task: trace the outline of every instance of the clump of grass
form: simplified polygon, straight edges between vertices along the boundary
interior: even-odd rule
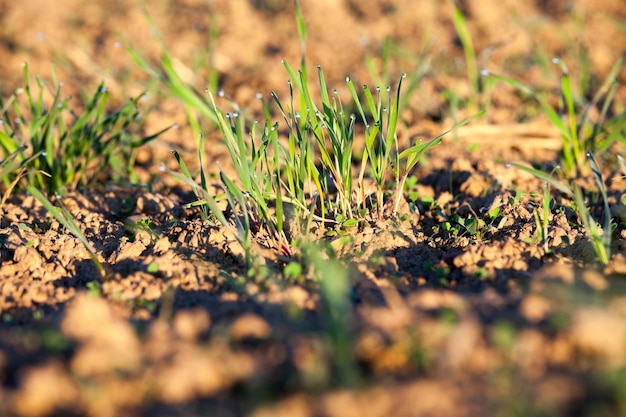
[[[227,196],[233,196],[239,210],[244,209],[257,230],[266,230],[282,253],[288,254],[290,245],[285,222],[289,216],[296,219],[351,226],[363,221],[395,216],[403,196],[404,184],[421,157],[433,146],[441,142],[442,135],[423,143],[419,141],[406,150],[399,150],[396,130],[398,119],[402,79],[394,92],[391,88],[377,89],[374,94],[366,85],[363,89],[365,106],[351,80],[347,79],[348,87],[365,128],[365,150],[357,177],[353,171],[357,116],[346,113],[339,94],[328,90],[322,69],[318,67],[321,103],[314,100],[307,83],[307,75],[304,69],[295,70],[285,61],[285,67],[290,77],[290,94],[287,101],[282,101],[275,92],[271,95],[287,128],[287,138],[283,141],[279,140],[280,124],[272,120],[268,103],[264,103],[266,114],[265,126],[250,121],[247,130],[245,119],[238,108],[226,114],[216,105],[212,95],[208,92],[213,114],[225,142],[242,191],[221,171],[220,179]],[[201,167],[199,189],[203,190],[196,204],[214,205],[207,196],[206,179]],[[368,205],[371,195],[366,192],[365,177],[372,178],[375,184],[374,204]],[[249,236],[250,223],[241,222],[236,228],[235,236]],[[181,164],[187,183],[194,177]],[[390,195],[385,199],[388,183],[395,184]],[[201,138],[198,143],[200,162],[203,145]],[[219,222],[227,221],[218,215]]]
[[[582,226],[592,246],[598,262],[603,265],[608,264],[611,256],[611,235],[614,228],[609,207],[605,184],[597,161],[592,153],[588,153],[589,163],[601,196],[603,200],[604,214],[604,221],[601,227],[589,210],[584,197],[584,190],[574,182],[568,183],[558,179],[552,175],[523,164],[516,163],[512,165],[537,177],[569,197],[573,199],[573,207],[578,214]],[[544,193],[542,222],[540,222],[537,213],[535,215],[538,228],[541,227],[540,233],[543,239],[544,247],[549,252],[546,239],[547,234],[550,198],[547,186]]]
[[[559,169],[560,179],[555,178],[554,173],[549,174],[522,164],[512,164],[518,168],[524,170],[545,181],[547,185],[570,197],[577,212],[582,226],[592,245],[598,261],[605,265],[609,262],[612,226],[605,185],[595,155],[603,155],[617,143],[626,144],[626,111],[619,114],[611,114],[613,101],[617,86],[616,78],[622,66],[622,59],[618,60],[591,101],[582,106],[575,96],[571,78],[567,65],[558,59],[554,59],[552,63],[557,64],[561,72],[561,86],[560,109],[554,109],[546,98],[514,79],[484,71],[483,75],[505,82],[537,100],[543,112],[551,123],[560,131],[562,142]],[[604,203],[604,217],[603,226],[599,225],[590,213],[584,198],[584,190],[575,182],[576,178],[587,176],[590,172],[593,175]],[[543,199],[543,215],[535,214],[538,231],[547,253],[549,252],[547,238],[550,195],[547,187]],[[598,115],[593,121],[590,115],[595,107]]]
[[[236,104],[231,103],[232,111],[226,112],[217,106],[211,91],[206,90],[208,100],[191,86],[182,83],[163,44],[161,68],[155,69],[131,50],[132,55],[140,66],[163,82],[170,92],[186,105],[192,127],[199,128],[196,114],[205,115],[219,127],[237,176],[236,181],[231,181],[221,169],[220,180],[230,207],[244,216],[235,218],[235,227],[219,212],[214,198],[208,195],[204,170],[200,167],[200,184],[193,183],[193,177],[178,157],[184,180],[197,191],[198,200],[195,204],[204,205],[202,214],[207,220],[210,210],[222,224],[230,228],[242,245],[249,246],[250,231],[265,231],[276,249],[285,254],[290,254],[292,240],[312,221],[349,227],[365,221],[373,221],[397,215],[403,196],[405,182],[425,153],[440,142],[444,134],[425,142],[418,140],[406,150],[399,149],[397,128],[399,121],[403,75],[395,88],[390,87],[370,89],[366,84],[359,92],[349,76],[346,80],[351,100],[344,103],[337,90],[328,88],[322,68],[317,66],[317,83],[319,87],[319,97],[313,96],[305,57],[306,31],[303,17],[297,1],[295,1],[297,26],[303,50],[301,65],[296,71],[288,62],[282,61],[289,77],[289,96],[284,100],[273,91],[269,102],[262,100],[265,117],[263,124],[248,120]],[[355,142],[361,133],[364,137],[364,148],[359,167],[355,167]],[[198,149],[201,166],[203,142],[199,134]],[[455,126],[463,125],[483,113],[483,111]],[[280,138],[281,125],[286,128],[286,137]],[[371,180],[374,184],[374,191],[369,190],[366,183]],[[349,113],[347,109],[356,109],[358,114]],[[273,118],[276,111],[282,122]]]
[[[235,214],[234,221],[234,225],[227,219],[221,210],[215,197],[209,193],[207,186],[206,178],[202,164],[201,151],[199,152],[200,166],[200,184],[197,184],[177,151],[172,151],[178,162],[183,174],[172,172],[171,174],[176,178],[184,182],[190,186],[198,198],[197,202],[189,205],[198,205],[202,207],[202,218],[208,222],[211,214],[220,223],[227,228],[244,250],[244,256],[245,266],[248,268],[252,265],[253,261],[251,234],[250,216],[248,215],[247,204],[242,193],[223,172],[220,172],[220,179],[225,193],[220,199],[226,197],[231,210]]]
[[[562,139],[561,157],[560,163],[564,177],[571,178],[588,175],[592,168],[586,155],[590,153],[600,156],[609,150],[613,144],[618,143],[626,144],[626,111],[612,116],[610,112],[617,86],[617,77],[624,61],[620,58],[614,65],[600,88],[589,103],[582,106],[575,96],[569,71],[564,62],[556,58],[552,61],[558,66],[561,72],[561,93],[560,102],[562,107],[558,110],[554,109],[545,98],[517,80],[483,70],[484,75],[500,80],[516,88],[537,100],[543,112],[549,120],[560,132]],[[590,116],[591,109],[599,107],[598,117],[593,121]]]
[[[131,101],[114,113],[107,114],[106,107],[109,95],[107,88],[101,83],[80,115],[69,106],[70,97],[62,97],[62,84],[57,81],[54,68],[52,72],[52,87],[47,87],[39,75],[34,77],[35,83],[31,81],[28,67],[25,63],[23,72],[25,87],[17,90],[6,102],[0,101],[0,150],[3,158],[2,179],[5,189],[20,188],[20,179],[24,178],[27,184],[50,194],[88,186],[104,172],[114,166],[119,168],[118,176],[127,175],[133,156],[134,150],[157,137],[162,131],[149,136],[139,138],[130,133],[131,127],[138,115],[137,105],[141,95]]]

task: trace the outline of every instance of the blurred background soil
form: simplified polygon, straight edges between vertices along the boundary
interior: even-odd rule
[[[202,92],[213,78],[226,96],[254,116],[260,112],[258,95],[288,97],[287,75],[281,60],[299,65],[302,52],[291,0],[185,0],[142,3],[130,0],[0,1],[0,95],[4,100],[23,84],[23,63],[50,86],[54,70],[72,104],[79,109],[104,79],[114,108],[141,94],[141,128],[150,133],[177,124],[137,156],[139,182],[152,183],[154,193],[142,188],[110,186],[69,195],[66,202],[101,256],[117,273],[117,279],[97,284],[96,271],[79,242],[48,218],[32,197],[19,194],[6,203],[0,227],[0,415],[178,416],[485,416],[626,416],[626,309],[624,235],[616,244],[617,255],[607,270],[577,269],[577,262],[592,256],[584,245],[573,245],[549,260],[536,244],[527,244],[535,221],[526,200],[509,210],[510,228],[487,239],[449,242],[427,233],[438,217],[425,209],[420,231],[396,226],[357,237],[353,247],[336,249],[361,253],[350,276],[350,306],[340,333],[315,284],[244,278],[240,250],[224,230],[203,225],[195,213],[182,207],[192,197],[160,172],[160,166],[179,169],[169,150],[176,147],[189,162],[196,158],[196,140],[187,124],[183,106],[137,66],[125,49],[129,47],[157,65],[164,42],[182,78]],[[403,72],[420,80],[408,97],[402,116],[401,140],[434,136],[486,105],[488,114],[435,150],[419,171],[421,195],[430,195],[442,205],[456,198],[459,211],[510,201],[513,185],[529,192],[541,189],[541,181],[504,168],[502,161],[524,158],[543,162],[555,160],[559,138],[534,102],[503,84],[489,85],[481,77],[477,92],[469,80],[463,48],[452,21],[454,3],[445,1],[375,0],[301,0],[307,31],[306,56],[309,66],[322,66],[329,86],[347,98],[346,75],[362,85],[395,84]],[[577,95],[590,101],[616,61],[626,53],[626,3],[622,1],[481,0],[456,2],[465,17],[477,55],[478,68],[515,78],[558,101],[560,73],[552,58],[567,63]],[[205,123],[208,166],[227,157],[214,128]],[[585,241],[581,231],[571,229],[565,212],[557,221],[552,241]],[[129,230],[127,218],[121,215],[131,200],[133,216],[152,219],[157,229]],[[622,69],[612,113],[623,112],[626,101],[626,70]],[[609,190],[619,197],[625,184],[615,179]]]

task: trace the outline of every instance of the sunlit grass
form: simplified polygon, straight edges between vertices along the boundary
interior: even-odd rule
[[[543,199],[543,214],[540,222],[536,213],[536,221],[546,252],[548,252],[547,235],[549,212],[549,194],[547,186],[549,185],[567,196],[572,200],[574,209],[577,213],[584,231],[592,246],[598,262],[603,265],[608,264],[611,257],[611,237],[613,226],[606,189],[599,165],[592,153],[588,153],[589,162],[594,178],[603,201],[604,220],[600,226],[588,209],[589,204],[584,197],[585,190],[578,184],[557,178],[538,169],[530,167],[524,164],[517,163],[511,164],[519,169],[527,172],[547,182],[546,188]]]
[[[97,181],[101,181],[103,172],[107,172],[112,176],[129,176],[135,149],[151,141],[162,132],[144,137],[137,137],[132,131],[138,112],[137,107],[142,94],[133,99],[117,111],[108,114],[107,107],[109,93],[104,83],[100,84],[81,113],[70,108],[70,97],[63,97],[63,84],[56,81],[56,74],[52,72],[52,86],[47,86],[40,76],[36,76],[34,85],[26,63],[23,71],[24,87],[19,89],[6,101],[0,100],[0,151],[2,155],[2,181],[5,189],[23,189],[22,179],[29,185],[45,191],[49,194],[66,192],[73,189],[84,188]]]
[[[551,106],[547,98],[538,94],[518,80],[484,70],[484,75],[504,82],[537,100],[544,114],[553,126],[557,128],[561,135],[562,140],[560,164],[565,177],[573,178],[590,174],[591,168],[587,156],[590,152],[599,157],[604,155],[614,144],[619,143],[626,146],[626,111],[618,114],[612,114],[611,109],[618,84],[617,77],[622,67],[623,60],[618,60],[614,65],[602,85],[595,94],[591,101],[582,106],[575,99],[570,73],[565,63],[555,58],[554,62],[561,72],[561,106],[558,110]],[[593,121],[590,116],[593,108],[598,109],[598,116]]]

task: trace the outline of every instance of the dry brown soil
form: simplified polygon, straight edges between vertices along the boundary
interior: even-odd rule
[[[105,77],[115,106],[151,87],[141,110],[146,131],[155,131],[175,122],[179,125],[139,152],[134,186],[100,184],[62,199],[113,276],[102,282],[84,247],[31,197],[18,191],[4,204],[0,228],[0,416],[238,416],[626,416],[626,270],[624,182],[609,157],[604,174],[615,224],[611,262],[604,268],[594,265],[594,254],[567,199],[556,194],[548,239],[551,255],[532,238],[538,236],[532,210],[539,205],[543,182],[505,165],[510,161],[533,161],[548,169],[558,157],[559,137],[532,101],[500,83],[473,97],[488,106],[487,116],[447,137],[416,171],[419,198],[432,197],[436,205],[416,204],[420,214],[408,211],[405,219],[374,224],[330,242],[351,270],[348,307],[339,321],[329,313],[315,281],[291,282],[282,276],[279,265],[268,259],[269,276],[247,276],[240,248],[225,229],[203,224],[197,211],[185,208],[193,194],[158,169],[162,165],[178,170],[169,148],[176,147],[193,166],[195,147],[181,104],[169,97],[137,67],[123,48],[130,46],[157,63],[160,48],[144,12],[151,14],[184,79],[203,90],[211,70],[218,74],[220,87],[233,100],[258,112],[257,93],[288,95],[282,58],[297,66],[301,52],[291,0],[173,0],[165,2],[59,0],[0,1],[0,91],[5,99],[22,83],[22,61],[48,81],[52,61],[76,105]],[[449,93],[458,96],[457,120],[471,113],[472,90],[467,80],[463,50],[453,26],[451,2],[397,0],[301,0],[307,27],[307,62],[322,65],[329,85],[344,92],[346,74],[363,83],[375,83],[365,64],[367,56],[381,69],[386,38],[401,50],[389,63],[390,80],[423,67],[426,75],[409,97],[402,116],[401,141],[435,135],[452,125]],[[549,60],[560,56],[577,81],[585,73],[593,92],[626,49],[626,4],[622,1],[485,0],[460,2],[476,49],[479,67],[511,76],[558,99],[559,72]],[[447,233],[440,224],[453,215],[485,219],[487,226],[476,232]],[[214,168],[218,159],[229,170],[224,146],[207,123],[207,164]],[[626,100],[626,70],[621,70],[614,112],[623,111]],[[590,207],[600,217],[602,205],[597,199]],[[494,207],[501,210],[494,220],[487,215]]]

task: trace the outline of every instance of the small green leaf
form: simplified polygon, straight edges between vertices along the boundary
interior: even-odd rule
[[[489,209],[488,215],[490,219],[494,219],[498,216],[500,215],[500,211],[501,211],[499,207],[496,207],[490,210]]]
[[[299,279],[302,275],[302,267],[300,263],[295,262],[291,262],[284,268],[283,272],[285,276],[285,277],[290,279],[295,280]]]
[[[146,267],[147,272],[151,274],[155,274],[159,272],[159,265],[155,262],[151,262],[153,263],[148,264],[147,269]]]
[[[342,223],[343,227],[348,228],[356,226],[358,223],[358,221],[356,219],[352,218],[347,220],[346,221]]]

